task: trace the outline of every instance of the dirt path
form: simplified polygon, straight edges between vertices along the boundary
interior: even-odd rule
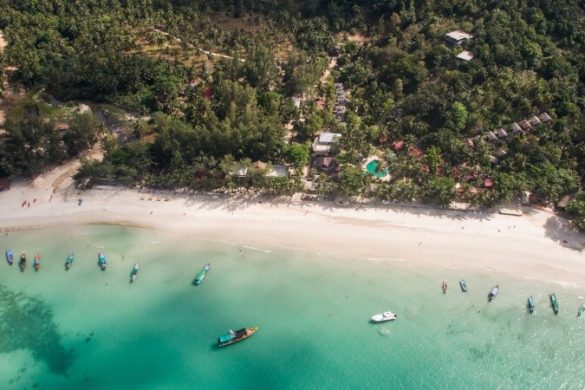
[[[7,47],[7,43],[5,39],[2,31],[0,31],[0,54],[3,53],[4,49]],[[4,125],[5,119],[5,113],[1,103],[2,99],[1,98],[2,96],[0,95],[0,126]],[[3,86],[2,84],[2,90],[5,91],[7,90],[7,85],[5,82]]]

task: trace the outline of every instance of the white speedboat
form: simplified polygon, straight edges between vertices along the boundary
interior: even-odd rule
[[[370,318],[374,322],[381,322],[392,321],[397,319],[397,315],[394,313],[390,311],[381,314],[377,314]]]

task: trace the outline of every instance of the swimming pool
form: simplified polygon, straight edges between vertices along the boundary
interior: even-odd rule
[[[381,178],[386,177],[389,173],[389,172],[388,168],[381,169],[381,163],[379,160],[373,159],[366,166],[366,168],[367,172],[376,177]]]

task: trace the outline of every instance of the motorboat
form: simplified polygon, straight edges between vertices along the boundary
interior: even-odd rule
[[[255,333],[260,327],[254,326],[255,327],[243,328],[236,331],[229,330],[227,335],[219,336],[218,339],[218,343],[219,347],[230,345],[243,340],[249,337]]]
[[[468,288],[465,280],[463,279],[462,278],[459,282],[460,287],[462,291],[463,292],[467,292],[468,290]]]
[[[377,314],[371,317],[371,321],[377,323],[382,322],[393,321],[397,319],[397,315],[390,311],[388,311],[381,314]]]

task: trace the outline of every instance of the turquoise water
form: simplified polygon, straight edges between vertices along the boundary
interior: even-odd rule
[[[463,270],[423,269],[403,264],[332,258],[315,254],[247,248],[227,243],[213,243],[151,231],[113,226],[84,226],[59,230],[18,232],[0,238],[0,249],[12,248],[16,254],[25,249],[30,259],[37,250],[43,255],[43,267],[37,274],[29,267],[22,275],[16,267],[0,263],[0,389],[117,389],[122,387],[168,389],[206,388],[286,389],[362,388],[420,389],[435,388],[585,388],[583,349],[585,338],[585,319],[575,317],[583,290]],[[248,340],[217,350],[215,339],[229,329],[257,325],[261,329]],[[399,319],[393,323],[369,324],[369,316],[388,310],[398,313]],[[193,278],[207,260],[213,267],[200,287],[191,286]],[[554,290],[560,300],[560,315],[553,316],[547,294]],[[102,249],[108,257],[108,270],[102,273],[97,267],[97,253]],[[534,316],[526,315],[526,298],[532,294],[538,300]],[[135,284],[129,285],[130,270],[137,259],[142,266]],[[498,282],[501,290],[496,300],[488,305],[486,294]],[[64,262],[70,250],[77,254],[72,270],[65,272]],[[467,279],[469,294],[460,293],[456,281],[463,276]],[[440,293],[443,277],[451,281],[447,295]]]
[[[380,161],[374,159],[367,164],[366,167],[367,172],[374,176],[379,177],[377,178],[382,178],[388,175],[389,171],[387,168],[383,169],[380,169],[380,165],[381,165]]]

